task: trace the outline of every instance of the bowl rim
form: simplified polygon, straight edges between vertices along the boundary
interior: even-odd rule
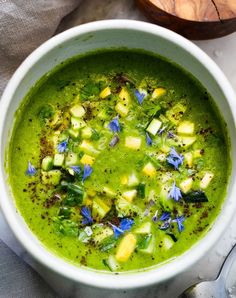
[[[52,254],[47,248],[30,240],[29,232],[20,225],[17,218],[15,208],[12,208],[8,194],[5,179],[3,153],[2,151],[3,145],[0,146],[0,188],[2,191],[0,198],[0,205],[4,216],[8,224],[16,237],[23,247],[38,261],[53,271],[73,281],[89,285],[94,287],[110,289],[126,289],[137,288],[151,285],[157,283],[163,282],[183,272],[203,257],[218,240],[230,222],[236,210],[236,204],[232,207],[233,198],[227,200],[231,201],[224,206],[224,217],[219,215],[217,219],[210,231],[190,249],[172,261],[163,266],[145,271],[134,273],[126,273],[118,275],[104,273],[76,267],[57,256]],[[7,85],[0,102],[0,109],[2,117],[0,117],[0,140],[2,140],[6,115],[9,105],[15,92],[26,73],[30,71],[31,67],[52,49],[69,40],[92,31],[113,30],[120,30],[118,29],[140,31],[155,36],[159,36],[186,50],[202,64],[207,66],[208,71],[221,88],[224,94],[231,111],[234,121],[234,128],[236,125],[236,103],[233,89],[224,74],[212,59],[204,52],[194,44],[180,35],[162,27],[152,24],[140,21],[120,19],[114,20],[105,20],[88,23],[74,27],[55,36],[45,42],[30,54],[22,63],[15,72]],[[234,183],[232,192],[236,190],[236,185]]]

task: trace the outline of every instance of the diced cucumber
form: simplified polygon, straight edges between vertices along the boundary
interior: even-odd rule
[[[80,162],[85,165],[85,164],[88,165],[92,165],[94,163],[95,159],[95,158],[89,155],[85,154],[84,154],[81,159]]]
[[[102,120],[108,120],[109,116],[106,111],[107,110],[103,109],[98,113],[97,117]]]
[[[101,91],[99,97],[100,95],[100,98],[104,99],[105,98],[111,94],[111,91],[110,87],[107,87],[105,88]]]
[[[209,186],[210,183],[214,176],[214,174],[210,172],[206,172],[204,176],[200,182],[200,188],[205,189]]]
[[[162,123],[161,121],[155,118],[154,117],[148,126],[146,130],[146,131],[155,136],[161,127]]]
[[[77,153],[72,153],[74,152],[70,153],[66,156],[65,161],[65,165],[68,166],[74,166],[79,165],[80,162],[79,157]]]
[[[53,158],[50,156],[46,156],[42,161],[42,166],[41,164],[42,170],[47,171],[51,170],[53,167]]]
[[[53,163],[55,167],[62,167],[64,163],[65,157],[65,155],[63,154],[55,154],[54,157]]]
[[[59,184],[61,179],[61,171],[59,170],[51,170],[47,172],[43,171],[41,172],[42,176],[41,175],[42,179],[42,183],[44,184],[53,185],[55,186]]]
[[[190,152],[188,152],[184,154],[184,159],[188,167],[191,168],[193,164],[193,154]]]
[[[105,195],[111,198],[114,198],[116,195],[115,191],[112,189],[107,187],[103,187],[103,190],[102,190]]]
[[[107,205],[104,201],[99,198],[95,198],[93,201],[92,210],[92,214],[94,218],[96,218],[100,219],[104,218],[106,214],[110,211],[111,207]]]
[[[116,204],[116,209],[121,216],[126,216],[130,214],[130,212],[131,204],[125,199],[121,197],[117,199]]]
[[[87,141],[88,140],[83,140],[79,147],[86,153],[88,154],[95,155],[95,156],[99,154],[100,152],[96,149],[94,147],[91,142]]]
[[[155,243],[156,245],[155,237],[152,235],[150,235],[150,240],[146,248],[140,249],[139,250],[140,252],[148,254],[153,254],[155,250]]]
[[[118,102],[115,107],[116,112],[122,117],[126,117],[128,115],[129,109],[128,107],[123,104],[119,102]]]
[[[151,233],[151,229],[152,225],[151,222],[144,222],[146,223],[142,223],[140,227],[134,230],[134,233],[141,234],[149,234]]]
[[[69,136],[73,139],[77,139],[79,136],[79,130],[70,129],[68,130]]]
[[[176,125],[177,123],[178,125],[178,123],[185,112],[187,108],[186,105],[181,104],[183,103],[177,103],[177,104],[166,112],[166,116],[172,123]]]
[[[78,105],[74,105],[70,110],[70,112],[73,117],[80,118],[84,116],[86,112],[82,105],[76,104]]]
[[[77,130],[78,130],[86,126],[85,120],[84,122],[82,119],[75,117],[71,117],[71,125],[72,129],[76,131]]]
[[[109,259],[104,260],[106,265],[107,265],[112,272],[117,271],[120,267],[120,266],[117,262],[114,256],[111,255],[107,258]]]
[[[166,93],[166,89],[160,87],[155,89],[154,90],[152,94],[152,99],[156,99],[159,98]]]
[[[189,178],[185,180],[180,183],[179,186],[183,193],[187,193],[191,188],[193,183],[193,179],[191,178]]]
[[[106,238],[113,235],[114,233],[112,229],[113,228],[107,227],[102,226],[100,227],[95,227],[95,229],[93,229],[93,239],[96,244],[100,243]]]
[[[127,136],[125,139],[125,146],[130,149],[136,150],[140,149],[142,141],[140,137]]]
[[[167,235],[163,237],[162,240],[163,244],[163,248],[166,250],[168,250],[172,247],[175,242],[173,240],[170,236]]]
[[[138,185],[139,184],[139,180],[134,172],[133,174],[132,172],[132,174],[128,176],[128,179],[127,184],[129,187],[133,187]]]
[[[93,133],[92,128],[91,128],[87,126],[85,127],[81,130],[81,137],[84,139],[89,139],[91,138]]]
[[[191,146],[196,140],[196,136],[191,136],[193,137],[187,136],[183,137],[179,136],[178,138],[178,142],[181,146],[186,147],[186,148]]]
[[[132,253],[133,253],[136,246],[137,240],[134,234],[130,233],[127,233],[121,241],[118,247],[115,258],[119,262],[126,262],[130,257]]]
[[[135,189],[131,190],[130,190],[123,192],[122,197],[128,201],[128,202],[132,202],[133,200],[137,195],[137,190]]]
[[[170,187],[163,185],[160,190],[159,197],[159,201],[164,210],[168,211],[172,211],[174,207],[174,200],[167,195],[169,195]]]
[[[180,122],[177,128],[177,133],[181,135],[193,135],[194,133],[194,128],[195,126],[193,122],[187,121],[183,121],[181,122]]]
[[[157,172],[156,169],[151,162],[148,162],[144,167],[142,170],[143,174],[149,177],[153,177],[156,176]]]

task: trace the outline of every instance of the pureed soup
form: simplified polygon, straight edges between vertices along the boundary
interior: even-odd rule
[[[9,168],[10,182],[18,208],[29,227],[42,243],[51,251],[76,265],[102,270],[121,271],[144,269],[168,261],[185,252],[207,232],[220,211],[225,194],[229,169],[229,157],[226,128],[207,91],[186,72],[167,61],[141,52],[118,50],[116,51],[102,51],[69,61],[43,78],[30,92],[17,113],[9,151]]]

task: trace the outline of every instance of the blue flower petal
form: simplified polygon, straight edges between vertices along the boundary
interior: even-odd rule
[[[136,89],[134,92],[134,94],[138,101],[140,105],[141,105],[144,99],[145,95],[145,93],[141,93]]]
[[[165,221],[159,228],[160,230],[164,230],[164,231],[168,229],[170,226],[170,221],[168,220],[169,221]]]
[[[29,162],[31,161],[28,161],[28,167],[25,173],[27,176],[34,176],[37,172],[37,171],[34,166]]]
[[[68,139],[64,141],[62,141],[62,142],[58,144],[57,149],[59,153],[64,153],[66,151],[68,143]]]
[[[167,126],[162,127],[164,128],[159,129],[158,134],[158,135],[162,135],[165,130],[166,130]]]
[[[167,160],[167,162],[171,165],[177,170],[178,170],[179,166],[183,164],[184,159],[183,155],[177,153],[175,149],[172,147],[170,152],[166,160]]]
[[[114,232],[114,237],[117,239],[120,235],[124,234],[124,231],[122,229],[111,223],[110,224]]]
[[[176,219],[172,220],[172,222],[176,222],[177,223],[179,232],[182,232],[184,230],[184,226],[183,223],[185,220],[184,216],[179,216],[181,217],[177,216]]]
[[[112,120],[111,120],[109,124],[108,125],[108,126],[112,132],[116,133],[120,132],[121,128],[120,130],[120,126],[119,122],[118,117],[116,117]]]
[[[146,142],[148,146],[151,146],[152,144],[152,140],[149,134],[146,132]]]
[[[81,172],[81,167],[79,166],[70,166],[70,167],[76,174],[80,174]]]
[[[153,222],[155,222],[155,224],[158,220],[158,210],[157,210],[152,218]]]
[[[84,171],[83,175],[82,182],[84,182],[86,178],[87,178],[92,174],[93,170],[91,166],[89,165],[84,165]]]
[[[174,199],[175,201],[179,201],[182,197],[182,194],[180,188],[178,188],[175,184],[175,182],[174,182],[170,191],[168,195],[168,197]]]
[[[169,212],[165,212],[161,215],[160,220],[162,221],[166,221],[170,219],[170,213]]]
[[[121,219],[121,221],[119,227],[121,229],[124,231],[130,230],[133,224],[134,224],[134,220],[132,219],[126,218],[125,218]]]
[[[83,206],[81,209],[81,214],[83,217],[82,224],[86,225],[89,224],[93,223],[93,218],[92,218],[90,209],[87,206]]]

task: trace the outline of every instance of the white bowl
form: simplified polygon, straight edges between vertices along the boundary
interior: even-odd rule
[[[1,142],[0,153],[0,184],[1,194],[0,201],[2,210],[9,225],[17,238],[30,254],[43,264],[60,274],[74,281],[102,288],[121,289],[136,288],[162,282],[184,271],[198,261],[221,237],[236,212],[236,201],[233,195],[236,191],[235,179],[236,175],[235,157],[236,147],[236,104],[235,95],[227,79],[218,67],[205,53],[192,43],[184,38],[168,30],[158,26],[138,21],[122,20],[109,20],[90,23],[73,28],[50,39],[33,52],[19,67],[11,79],[4,93],[0,103],[0,138]],[[231,143],[232,170],[227,191],[227,196],[220,214],[207,235],[182,255],[158,268],[132,273],[125,273],[117,275],[110,273],[104,273],[76,267],[49,252],[37,239],[29,229],[21,216],[17,211],[8,181],[8,174],[4,167],[4,159],[14,121],[14,114],[22,100],[30,88],[42,76],[64,60],[79,54],[99,49],[122,48],[141,49],[164,56],[190,72],[205,86],[214,99],[227,125]]]

